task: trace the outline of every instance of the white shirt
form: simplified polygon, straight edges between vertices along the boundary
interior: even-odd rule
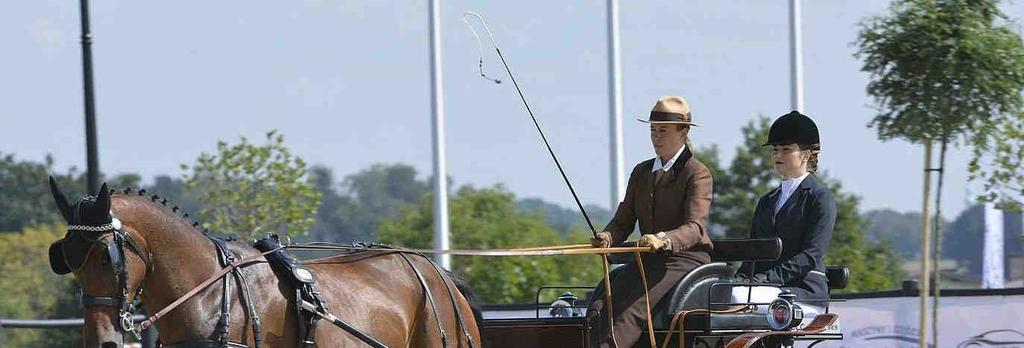
[[[666,172],[671,169],[675,162],[681,155],[686,147],[685,143],[680,148],[674,156],[670,160],[663,164],[662,164],[660,156],[656,154],[655,161],[652,167],[652,172],[656,172],[657,170],[661,170]]]
[[[781,208],[792,194],[794,193],[804,179],[808,176],[809,172],[805,172],[804,174],[798,177],[783,180],[780,185],[780,190],[779,197],[774,208],[774,213],[777,214]]]

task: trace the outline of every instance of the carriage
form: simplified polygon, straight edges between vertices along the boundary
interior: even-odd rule
[[[734,279],[735,269],[729,262],[746,261],[763,262],[777,259],[781,252],[781,241],[776,239],[715,240],[711,263],[700,266],[685,276],[668,295],[665,305],[654,307],[652,315],[654,335],[661,346],[707,347],[750,347],[760,341],[775,342],[784,346],[792,345],[796,341],[810,341],[812,345],[829,340],[843,340],[837,314],[830,312],[829,303],[835,300],[808,302],[799,300],[776,284],[750,283]],[[567,293],[551,304],[541,304],[538,290],[537,315],[529,318],[484,319],[480,332],[490,347],[588,347],[589,327],[583,311],[589,301],[576,299],[571,293]],[[850,272],[844,267],[827,267],[826,276],[830,290],[844,288]],[[602,296],[604,285],[599,283],[587,298]],[[620,264],[631,262],[630,255],[626,257],[611,257],[610,262]],[[560,288],[577,289],[581,287],[546,286],[546,289]],[[636,346],[648,346],[648,339],[641,339]],[[541,309],[545,309],[546,315],[541,315]]]

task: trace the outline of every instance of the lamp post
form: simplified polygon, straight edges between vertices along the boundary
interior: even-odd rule
[[[93,76],[91,46],[92,42],[89,23],[88,0],[80,0],[81,26],[81,38],[83,73],[86,141],[87,173],[87,188],[89,193],[96,193],[99,188],[99,168],[97,148],[96,122],[95,117],[95,102],[93,84]]]

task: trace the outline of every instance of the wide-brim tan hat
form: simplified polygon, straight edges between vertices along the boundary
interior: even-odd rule
[[[638,118],[637,120],[641,122],[655,124],[679,124],[697,127],[701,125],[692,122],[692,116],[687,102],[684,98],[676,96],[664,96],[658,100],[650,113],[649,117],[647,120]]]

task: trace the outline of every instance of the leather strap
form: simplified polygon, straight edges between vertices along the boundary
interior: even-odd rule
[[[399,256],[403,258],[413,271],[420,283],[432,312],[442,340],[442,347],[448,347],[448,341],[447,334],[444,329],[443,323],[438,313],[436,302],[425,279],[419,270],[411,261],[405,253],[398,253]]]
[[[473,342],[473,337],[464,323],[462,313],[456,301],[455,292],[458,289],[453,289],[454,284],[449,283],[443,275],[439,265],[429,258],[421,254],[416,254],[427,260],[445,285],[456,316],[457,323],[462,330],[463,336],[466,337],[470,348],[475,348],[475,344]]]
[[[279,247],[259,254],[253,255],[220,270],[212,275],[205,281],[201,283],[188,292],[141,323],[139,323],[138,330],[144,330],[163,317],[170,311],[176,308],[186,301],[194,296],[199,292],[203,290],[229,272],[243,265],[246,265],[268,254],[285,248]]]

